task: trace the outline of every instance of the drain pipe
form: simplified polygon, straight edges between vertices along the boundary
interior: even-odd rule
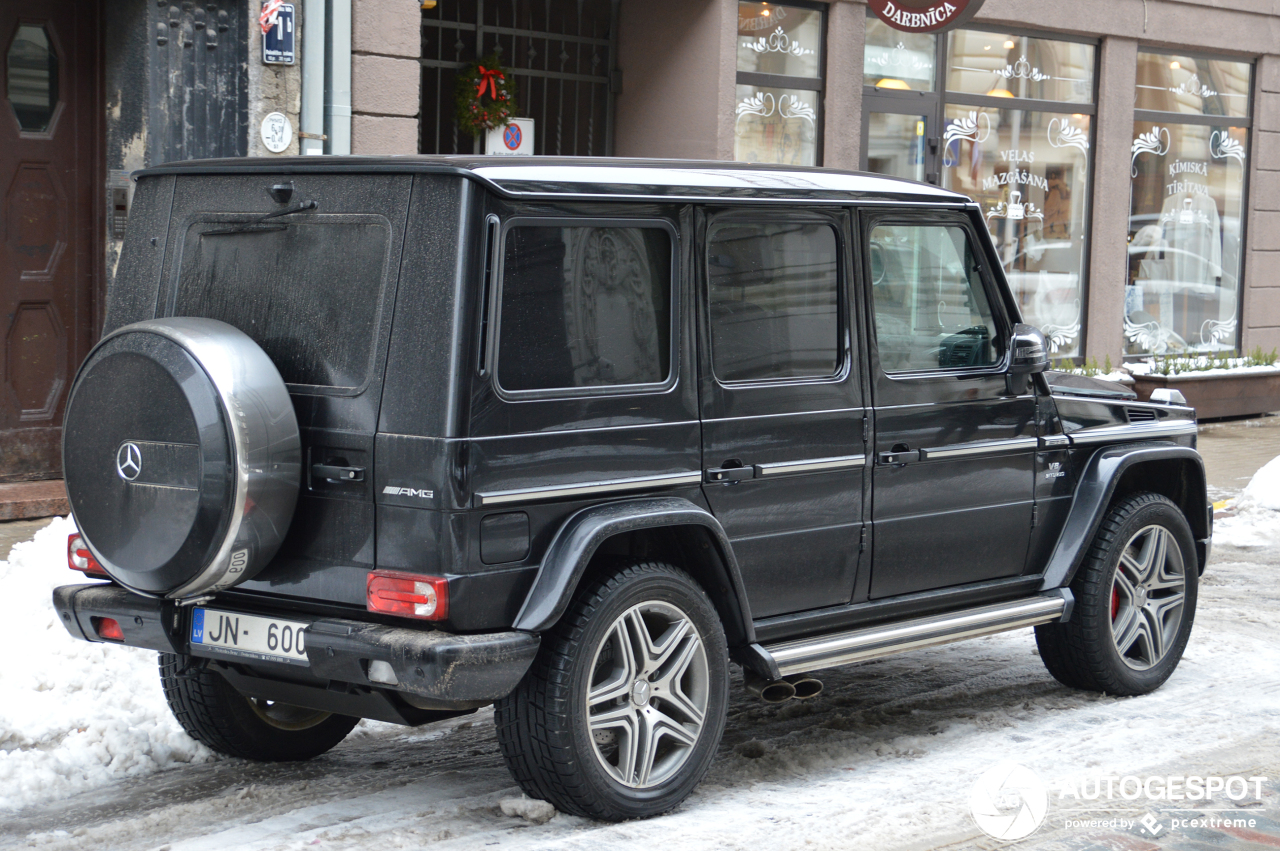
[[[349,155],[351,151],[351,63],[352,21],[352,0],[327,0],[327,33],[328,37],[324,87],[324,132],[328,139],[325,145],[325,152],[334,155]]]
[[[302,155],[316,155],[324,153],[324,117],[326,50],[326,0],[304,0],[302,22],[302,79],[299,142]]]

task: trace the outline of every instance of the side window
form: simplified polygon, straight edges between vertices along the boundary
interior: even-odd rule
[[[671,290],[672,244],[668,231],[655,227],[585,226],[517,226],[507,230],[503,256],[497,368],[498,385],[509,391],[524,391],[657,384],[667,381],[671,366]]]
[[[886,225],[874,227],[870,237],[869,256],[880,367],[887,373],[993,366],[999,362],[1003,348],[967,231],[959,226],[932,225]]]
[[[713,224],[708,241],[708,263],[712,359],[715,376],[723,382],[833,376],[840,368],[838,251],[835,231],[830,225],[811,223],[733,223]]]

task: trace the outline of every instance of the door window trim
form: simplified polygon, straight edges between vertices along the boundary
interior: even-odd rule
[[[492,278],[485,283],[490,294],[486,353],[483,361],[487,366],[485,377],[497,396],[505,401],[555,400],[588,397],[612,397],[662,393],[669,391],[677,385],[680,368],[680,297],[679,229],[668,219],[562,215],[546,216],[518,214],[502,220],[494,247],[495,255],[488,264]],[[506,245],[510,231],[518,227],[591,227],[660,229],[667,233],[670,245],[670,268],[668,281],[669,329],[669,350],[668,373],[664,381],[635,384],[513,390],[503,388],[500,379],[499,357],[502,334],[501,317],[503,301]]]
[[[850,247],[840,217],[816,211],[797,209],[793,210],[735,210],[709,214],[706,218],[699,247],[699,264],[703,280],[699,301],[705,312],[708,333],[705,343],[706,362],[711,376],[719,387],[735,390],[757,387],[774,387],[782,385],[833,385],[843,383],[852,371],[853,355],[852,311],[849,296],[849,278],[847,260]],[[798,376],[734,381],[721,379],[715,372],[715,364],[711,335],[711,288],[709,254],[710,235],[715,228],[723,223],[738,224],[788,223],[822,224],[832,228],[836,238],[837,276],[837,340],[839,360],[834,374],[823,376]]]
[[[992,276],[992,258],[985,244],[980,241],[972,221],[966,216],[951,216],[940,211],[934,214],[913,214],[896,211],[861,211],[859,215],[861,258],[860,276],[865,284],[863,295],[867,318],[865,332],[868,343],[870,375],[873,383],[881,379],[907,381],[953,378],[973,378],[1002,376],[1008,372],[1011,354],[1008,343],[1012,332],[1013,320],[1002,292],[995,285]],[[879,226],[942,227],[957,227],[964,231],[981,263],[978,272],[988,299],[998,334],[996,345],[1003,350],[999,361],[990,367],[962,367],[920,371],[886,372],[880,362],[874,296],[871,283],[871,234]]]

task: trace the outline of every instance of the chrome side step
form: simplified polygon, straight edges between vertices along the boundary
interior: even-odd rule
[[[782,676],[840,666],[903,652],[1050,622],[1061,619],[1067,609],[1067,592],[1060,591],[1051,595],[1044,595],[885,625],[782,642],[763,648],[775,661]]]

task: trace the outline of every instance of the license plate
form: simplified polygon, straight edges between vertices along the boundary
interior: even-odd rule
[[[309,664],[305,651],[305,629],[309,624],[224,611],[196,608],[193,612],[191,644],[214,652],[265,661],[283,662],[305,666]]]

